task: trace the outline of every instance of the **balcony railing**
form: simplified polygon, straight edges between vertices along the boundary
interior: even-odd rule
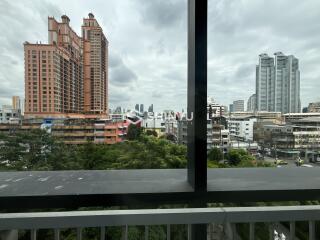
[[[144,239],[149,239],[149,226],[156,225],[166,225],[166,240],[171,238],[170,230],[172,225],[181,224],[187,225],[187,235],[190,240],[191,224],[207,224],[207,239],[219,239],[217,233],[215,235],[210,226],[212,224],[223,226],[227,239],[240,239],[235,229],[235,224],[240,223],[248,223],[249,226],[246,238],[252,240],[256,238],[255,223],[267,223],[269,226],[269,239],[275,239],[279,234],[285,237],[285,239],[296,239],[295,232],[295,221],[309,221],[309,240],[315,240],[315,221],[320,220],[320,205],[313,206],[289,206],[267,207],[243,207],[221,208],[199,208],[177,209],[124,210],[83,211],[59,212],[21,213],[12,213],[0,214],[0,233],[8,239],[16,240],[18,236],[18,230],[30,230],[30,235],[32,240],[37,240],[37,230],[44,229],[49,229],[54,230],[54,235],[56,240],[60,240],[60,229],[76,229],[77,235],[77,239],[82,239],[82,228],[100,227],[100,240],[106,239],[106,233],[111,226],[123,226],[122,239],[128,240],[128,226],[144,226]],[[289,229],[279,223],[281,222],[289,222]]]

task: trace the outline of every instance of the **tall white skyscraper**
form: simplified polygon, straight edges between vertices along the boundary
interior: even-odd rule
[[[258,111],[269,111],[287,113],[301,112],[300,93],[300,81],[299,60],[292,55],[287,56],[280,52],[276,52],[274,58],[264,54],[259,55],[259,64],[256,68],[256,107]]]

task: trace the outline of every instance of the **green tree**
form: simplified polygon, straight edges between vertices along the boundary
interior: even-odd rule
[[[135,140],[139,139],[139,136],[140,138],[142,132],[142,128],[137,126],[138,125],[132,124],[130,124],[128,128],[127,135],[127,139],[130,140]]]
[[[170,141],[175,143],[177,140],[176,136],[173,134],[167,134],[166,137],[166,139]]]
[[[44,130],[39,129],[35,129],[28,132],[22,132],[12,133],[8,135],[3,135],[0,137],[1,141],[1,149],[0,158],[7,168],[11,169],[22,170],[32,170],[36,169],[41,170],[49,170],[47,161],[48,163],[49,155],[51,154],[54,143],[54,140],[49,133]]]
[[[228,151],[227,158],[230,165],[240,167],[256,167],[258,166],[256,161],[254,157],[245,150],[243,149],[232,149]]]
[[[146,130],[146,135],[151,136],[158,137],[158,133],[154,130]]]
[[[210,150],[208,154],[208,160],[210,161],[214,161],[218,162],[222,160],[223,159],[223,155],[222,151],[218,148],[215,147],[211,149]]]

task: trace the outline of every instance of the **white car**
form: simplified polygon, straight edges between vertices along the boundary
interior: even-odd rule
[[[301,167],[314,167],[312,165],[308,164],[302,164]]]

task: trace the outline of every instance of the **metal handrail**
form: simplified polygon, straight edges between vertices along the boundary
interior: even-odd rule
[[[198,224],[221,223],[250,223],[261,222],[304,221],[313,221],[320,220],[320,205],[313,205],[311,206],[295,206],[249,207],[213,208],[195,208],[173,209],[158,209],[136,210],[112,210],[90,211],[51,212],[25,213],[6,213],[0,214],[0,230],[23,229],[80,228],[85,227],[114,226],[137,225],[151,225],[174,224]]]

